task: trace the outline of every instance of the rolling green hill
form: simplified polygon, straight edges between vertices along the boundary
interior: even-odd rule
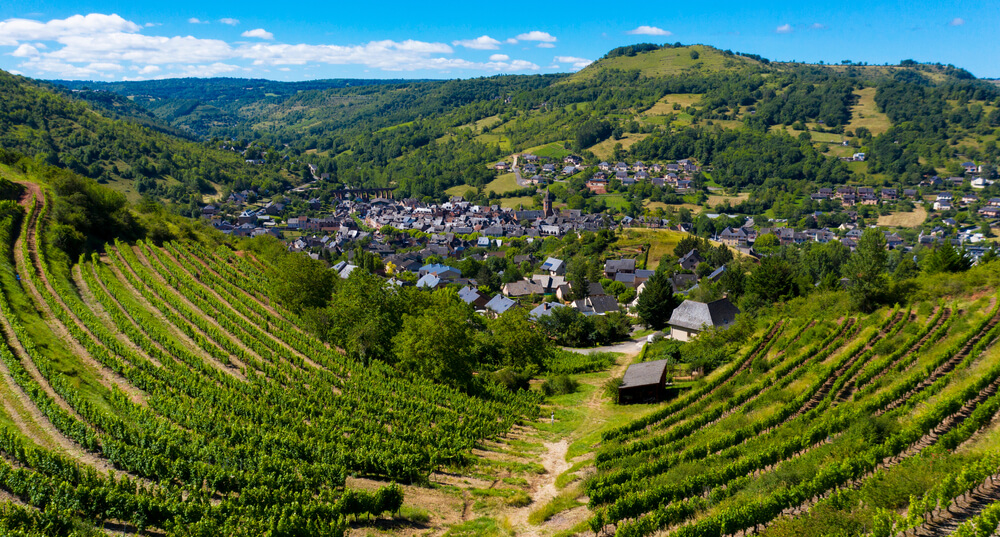
[[[771,62],[756,55],[735,53],[703,45],[635,45],[614,50],[573,75],[505,76],[445,81],[329,81],[294,83],[223,79],[73,84],[77,95],[96,103],[101,94],[113,93],[144,111],[148,120],[189,133],[237,140],[238,147],[272,148],[296,162],[310,161],[342,186],[398,186],[400,195],[443,199],[446,190],[469,186],[481,190],[494,179],[486,165],[520,151],[554,145],[585,156],[590,165],[602,159],[672,159],[694,157],[702,164],[727,170],[716,184],[749,189],[770,179],[782,182],[804,180],[831,186],[846,181],[915,184],[928,174],[954,174],[959,163],[970,160],[991,162],[997,157],[998,90],[957,67],[906,61],[894,66],[797,64]],[[746,159],[735,165],[729,157],[744,154],[744,142],[762,137],[770,145],[782,147],[783,158],[810,166],[769,166]],[[836,159],[858,152],[869,154],[869,161],[840,168]],[[288,173],[300,177],[300,169],[292,164]],[[676,147],[676,137],[693,142]],[[805,139],[812,150],[796,148]],[[800,171],[826,168],[821,174]],[[916,111],[915,102],[930,105]],[[747,134],[718,134],[720,130]]]
[[[106,184],[135,200],[145,193],[161,198],[187,203],[191,195],[210,194],[227,187],[255,184],[272,188],[288,181],[276,167],[265,168],[248,165],[242,155],[229,151],[222,151],[210,144],[196,142],[170,134],[170,128],[151,120],[144,126],[132,120],[118,120],[105,117],[80,100],[53,92],[50,88],[24,78],[0,72],[0,146],[73,171]],[[129,108],[120,115],[130,118],[137,117],[139,109]]]

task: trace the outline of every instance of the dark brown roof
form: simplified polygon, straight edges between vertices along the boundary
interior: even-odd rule
[[[633,387],[659,384],[664,375],[667,364],[667,359],[640,363],[629,366],[623,377],[623,382],[620,388],[628,388]]]

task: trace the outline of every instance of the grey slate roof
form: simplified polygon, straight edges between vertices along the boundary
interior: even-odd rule
[[[607,295],[589,296],[587,300],[593,308],[594,312],[600,314],[610,312],[619,311],[619,305],[615,297]]]
[[[479,293],[475,288],[470,287],[463,287],[458,293],[461,300],[467,304],[471,304],[481,297]]]
[[[694,330],[702,330],[706,327],[731,325],[740,310],[727,299],[727,297],[710,303],[704,303],[686,300],[674,310],[668,324],[674,326]]]
[[[506,297],[501,294],[497,294],[484,306],[500,315],[515,305],[515,301]]]
[[[616,260],[607,260],[605,264],[605,272],[607,273],[623,271],[627,272],[631,272],[635,270],[635,259],[620,259]]]
[[[566,307],[566,306],[557,302],[543,302],[529,312],[530,317],[535,318],[543,316],[548,316],[552,314],[552,310],[558,307]]]
[[[655,384],[658,384],[664,372],[667,365],[667,360],[657,360],[655,361],[639,363],[630,365],[624,374],[623,381],[621,388],[625,388]]]

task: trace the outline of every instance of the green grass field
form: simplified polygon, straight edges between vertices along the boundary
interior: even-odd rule
[[[875,103],[874,98],[876,88],[865,88],[854,92],[858,97],[857,103],[851,109],[851,120],[845,128],[853,130],[859,127],[865,127],[870,130],[874,137],[885,132],[891,125],[889,118],[883,113],[879,111]]]
[[[702,99],[703,94],[670,94],[665,96],[656,103],[650,108],[644,111],[643,114],[652,116],[659,115],[665,115],[673,113],[679,113],[684,109],[690,106],[694,106],[697,108],[696,104]],[[682,109],[676,111],[673,106],[676,102]]]
[[[505,198],[501,199],[500,202],[501,206],[505,208],[517,209],[519,210],[522,206],[526,210],[535,208],[534,198],[530,196],[520,196],[522,197]]]
[[[618,210],[624,210],[629,204],[621,194],[604,194],[596,197],[603,200],[606,203],[608,207],[612,207]]]
[[[598,71],[606,69],[639,70],[646,76],[667,76],[676,75],[690,69],[698,69],[702,71],[718,71],[723,69],[745,65],[756,65],[756,61],[745,58],[725,56],[721,51],[702,45],[695,45],[684,47],[663,49],[633,56],[621,56],[602,61],[587,67],[571,77],[567,81],[584,80],[594,77]],[[691,58],[691,51],[698,52],[698,59]]]
[[[622,139],[618,140],[611,138],[598,143],[588,149],[603,160],[607,160],[611,158],[615,144],[620,143],[622,144],[623,149],[627,149],[639,141],[649,136],[647,133],[629,133],[624,135]]]
[[[522,153],[528,153],[547,158],[561,159],[571,154],[572,152],[564,147],[565,142],[554,142],[544,145],[538,146],[524,150]]]

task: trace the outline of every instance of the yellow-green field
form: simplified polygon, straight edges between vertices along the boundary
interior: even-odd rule
[[[514,173],[507,173],[499,176],[484,187],[483,191],[487,193],[491,191],[496,194],[500,194],[511,191],[517,190],[521,187],[518,187]],[[475,188],[467,185],[458,185],[445,190],[445,193],[451,196],[462,195],[470,189],[475,190]]]
[[[684,47],[663,49],[631,56],[622,56],[602,61],[586,68],[571,77],[568,81],[585,80],[595,76],[598,71],[603,69],[640,70],[644,76],[667,76],[679,74],[687,70],[696,68],[705,71],[715,71],[758,63],[753,60],[739,57],[726,57],[721,51],[701,45],[695,45]],[[691,57],[691,50],[698,52],[699,57],[695,59]]]
[[[491,133],[481,134],[474,138],[476,141],[485,144],[498,144],[501,151],[508,152],[512,152],[513,145],[510,139],[506,136],[502,134]]]
[[[623,149],[627,149],[637,142],[649,136],[649,133],[628,133],[619,140],[615,140],[612,138],[600,142],[589,148],[597,157],[603,160],[607,160],[611,158],[615,144],[621,143]]]
[[[648,115],[665,115],[673,113],[678,113],[685,108],[696,105],[702,98],[704,94],[670,94],[661,99],[650,108],[644,111],[643,114]],[[675,103],[681,106],[681,110],[675,110],[673,106]]]
[[[714,207],[719,204],[728,201],[732,204],[737,204],[748,199],[749,197],[749,193],[741,193],[735,196],[721,195],[712,194],[708,196],[708,204],[710,207]]]
[[[851,107],[851,120],[845,128],[849,130],[853,130],[859,127],[865,127],[875,136],[884,133],[891,125],[889,118],[883,113],[879,111],[874,100],[876,88],[866,88],[853,92],[858,96],[857,103]]]
[[[521,152],[526,154],[530,153],[540,157],[544,157],[556,159],[561,159],[573,152],[565,148],[565,143],[567,142],[560,141],[533,147]]]
[[[445,190],[445,193],[451,196],[463,196],[469,190],[475,191],[476,189],[468,185],[463,184],[461,185],[454,186]]]
[[[528,210],[538,208],[535,205],[533,197],[529,196],[520,196],[522,197],[505,198],[501,199],[500,203],[503,208],[509,208],[519,210],[523,207],[523,209]]]
[[[879,217],[877,223],[879,226],[890,227],[895,227],[914,228],[919,226],[926,220],[927,212],[923,207],[918,206],[911,212],[899,212],[884,216]]]

